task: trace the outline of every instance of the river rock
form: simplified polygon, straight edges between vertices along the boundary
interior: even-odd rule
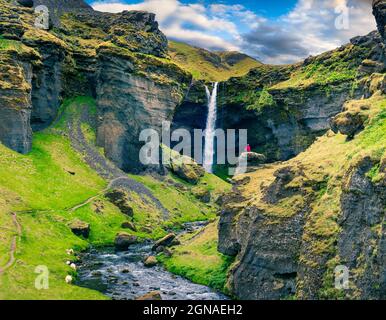
[[[150,256],[145,259],[144,264],[147,267],[153,267],[157,265],[158,263],[157,258],[153,256]]]
[[[125,190],[121,189],[114,189],[110,191],[109,191],[105,194],[106,198],[112,203],[119,208],[122,213],[131,217],[134,215],[134,211],[129,202],[129,199],[128,194]]]
[[[136,236],[128,234],[129,233],[124,232],[120,232],[116,235],[115,242],[115,248],[119,250],[127,250],[129,246],[134,244],[138,243],[138,240]]]
[[[162,300],[161,293],[162,292],[157,291],[153,291],[135,299],[136,300],[154,301],[158,300]]]
[[[159,246],[167,247],[171,245],[172,245],[173,241],[175,240],[176,236],[174,233],[171,233],[167,235],[166,236],[159,240],[154,244],[153,248],[154,252]]]
[[[69,224],[69,227],[74,234],[78,236],[84,236],[82,237],[87,238],[89,237],[90,229],[90,225],[87,223],[78,219],[76,219]]]

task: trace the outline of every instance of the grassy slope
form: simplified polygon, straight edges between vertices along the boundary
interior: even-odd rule
[[[66,249],[71,248],[78,250],[86,248],[89,244],[98,245],[107,245],[112,244],[116,232],[121,230],[121,222],[128,220],[117,208],[104,199],[102,192],[108,184],[83,162],[82,156],[74,151],[64,133],[64,121],[69,114],[78,111],[86,102],[93,110],[93,101],[89,98],[78,98],[64,103],[62,120],[57,123],[54,128],[35,134],[32,152],[27,155],[21,155],[10,150],[0,144],[0,225],[2,229],[0,235],[0,266],[4,266],[8,261],[11,238],[15,233],[10,214],[15,211],[22,228],[22,236],[18,243],[16,254],[16,263],[0,277],[0,299],[103,299],[104,296],[94,291],[65,284],[64,279],[67,274],[71,274],[71,270],[64,262],[76,258],[66,255]],[[166,198],[165,184],[151,177],[141,176],[136,178],[149,187],[171,213],[170,221],[161,222],[159,211],[132,194],[132,204],[134,208],[134,220],[138,228],[149,225],[153,228],[152,232],[140,231],[133,233],[142,238],[159,238],[167,233],[161,228],[190,221],[215,218],[215,207],[201,204],[188,192],[182,193],[169,186]],[[76,217],[91,224],[90,238],[86,241],[73,235],[66,224]],[[50,290],[37,290],[34,286],[36,275],[33,270],[40,265],[46,265],[50,272]],[[229,186],[216,177],[207,175],[203,181],[209,189],[221,184],[225,190]],[[95,196],[94,200],[73,212],[69,209]],[[83,126],[90,140],[95,140],[95,134],[88,126]],[[93,210],[96,203],[105,207],[101,213],[97,213]],[[75,172],[74,176],[68,172]]]
[[[194,47],[184,43],[169,41],[169,54],[174,62],[183,69],[191,73],[195,79],[199,80],[214,81],[224,81],[232,77],[236,77],[245,75],[252,69],[262,64],[250,57],[236,53],[224,52],[219,52],[217,53]],[[233,64],[228,63],[229,59],[231,55],[240,55],[241,59]]]

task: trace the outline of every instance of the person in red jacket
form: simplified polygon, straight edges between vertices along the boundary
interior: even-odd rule
[[[249,144],[248,144],[245,149],[246,152],[251,152],[251,148]]]

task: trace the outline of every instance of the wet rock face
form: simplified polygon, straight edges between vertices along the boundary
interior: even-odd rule
[[[97,92],[97,101],[100,120],[98,124],[97,135],[98,144],[104,147],[106,156],[124,170],[129,171],[141,170],[145,166],[140,160],[140,151],[145,142],[139,140],[141,131],[150,129],[160,133],[163,121],[171,121],[176,108],[181,102],[185,93],[186,86],[190,79],[187,75],[180,70],[172,66],[156,65],[149,64],[148,68],[149,76],[137,69],[135,62],[130,59],[111,54],[109,51],[99,52],[99,72]],[[153,72],[155,77],[157,73],[163,75],[167,81],[150,77]]]
[[[342,214],[339,223],[342,230],[338,242],[338,255],[340,256],[342,264],[348,267],[351,271],[352,281],[356,284],[350,288],[350,296],[362,299],[384,299],[386,296],[386,267],[385,214],[386,192],[384,187],[386,183],[385,175],[379,183],[375,183],[366,175],[374,166],[380,165],[369,157],[364,157],[357,162],[350,170],[345,178],[345,187],[341,199]]]
[[[22,57],[13,56],[6,53],[0,53],[0,142],[6,146],[20,153],[28,153],[32,145],[32,132],[30,122],[32,106],[31,97],[32,66],[30,63],[21,61]]]
[[[59,47],[41,44],[38,48],[42,56],[42,65],[40,68],[36,68],[33,81],[32,96],[33,111],[31,117],[31,126],[34,131],[42,130],[52,124],[57,115],[59,107],[62,101],[62,89],[63,83],[62,72],[64,55],[64,51]]]

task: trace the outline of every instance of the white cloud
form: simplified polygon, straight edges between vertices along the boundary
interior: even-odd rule
[[[315,55],[335,48],[349,41],[353,36],[364,35],[376,29],[375,20],[372,14],[371,5],[371,0],[333,0],[329,1],[315,0],[299,0],[294,9],[286,15],[281,17],[275,21],[266,21],[260,24],[244,36],[244,43],[241,47],[250,54],[254,54],[267,63],[288,63],[300,60],[309,55]]]
[[[142,10],[155,13],[161,29],[169,38],[182,41],[209,49],[220,50],[240,50],[237,41],[239,34],[236,26],[232,21],[225,19],[219,15],[211,14],[208,8],[200,4],[183,4],[177,0],[146,0],[140,3],[131,5],[118,2],[94,2],[92,5],[95,10],[109,12],[120,12],[124,10]]]
[[[170,39],[179,40],[208,49],[221,50],[241,50],[267,63],[288,63],[298,61],[310,55],[314,55],[337,47],[348,42],[350,38],[359,35],[363,35],[375,29],[375,21],[371,12],[371,0],[300,0],[292,11],[274,21],[258,15],[241,4],[227,5],[223,3],[212,3],[206,7],[201,1],[193,0],[191,4],[185,4],[177,0],[144,0],[137,4],[126,4],[119,0],[96,1],[92,5],[97,11],[118,12],[125,10],[143,10],[155,13],[161,29]],[[335,11],[337,7],[349,11],[349,29],[337,30],[335,23],[340,14]]]

